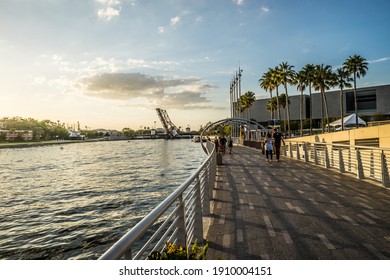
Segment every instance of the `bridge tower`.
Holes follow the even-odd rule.
[[[166,131],[167,137],[172,138],[176,137],[179,133],[179,129],[174,125],[170,119],[168,114],[165,109],[157,108],[156,110],[161,122],[163,126]]]

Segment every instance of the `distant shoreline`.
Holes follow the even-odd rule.
[[[49,141],[33,142],[27,142],[7,143],[0,143],[0,149],[7,149],[24,148],[37,147],[41,146],[58,145],[64,144],[81,143],[85,143],[103,141],[108,141],[104,139],[99,139],[97,140],[53,140]]]
[[[32,142],[20,142],[12,143],[8,142],[4,143],[0,143],[0,150],[3,149],[7,149],[26,148],[43,146],[56,145],[66,144],[79,143],[89,143],[93,142],[110,141],[125,141],[142,140],[146,140],[167,139],[164,137],[160,137],[152,138],[154,137],[149,137],[147,138],[130,138],[112,139],[102,138],[98,139],[82,140],[52,140],[48,141]],[[192,137],[183,137],[181,138],[174,138],[178,140],[181,139],[192,139]]]

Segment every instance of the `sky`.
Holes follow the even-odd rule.
[[[386,0],[326,0],[322,1],[302,0],[115,0],[0,0],[0,118],[17,116],[41,120],[48,119],[71,125],[79,122],[82,128],[96,129],[101,128],[122,130],[125,126],[136,130],[142,127],[162,127],[155,108],[166,109],[175,126],[185,127],[189,126],[194,130],[207,123],[230,117],[230,84],[239,66],[243,70],[241,88],[242,93],[253,91],[257,98],[266,98],[266,93],[259,86],[258,80],[266,70],[286,61],[298,71],[307,63],[331,65],[336,70],[350,55],[359,54],[369,62],[367,75],[358,80],[358,87],[390,84],[390,1]],[[295,88],[289,88],[289,95],[298,94]]]

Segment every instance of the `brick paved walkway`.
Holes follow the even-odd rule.
[[[353,176],[342,174],[309,164],[282,157],[280,162],[268,163],[259,150],[245,147],[234,147],[233,154],[223,155],[223,165],[217,167],[217,175],[212,204],[213,212],[207,238],[209,242],[208,259],[351,259],[390,259],[390,190],[367,182],[357,180]]]

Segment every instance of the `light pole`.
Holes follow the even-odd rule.
[[[234,76],[230,84],[230,92],[231,112],[231,116],[232,118],[241,117],[240,107],[239,102],[241,95],[241,78],[243,70],[239,67]],[[235,124],[232,129],[232,136],[237,137],[239,133],[239,130]]]

